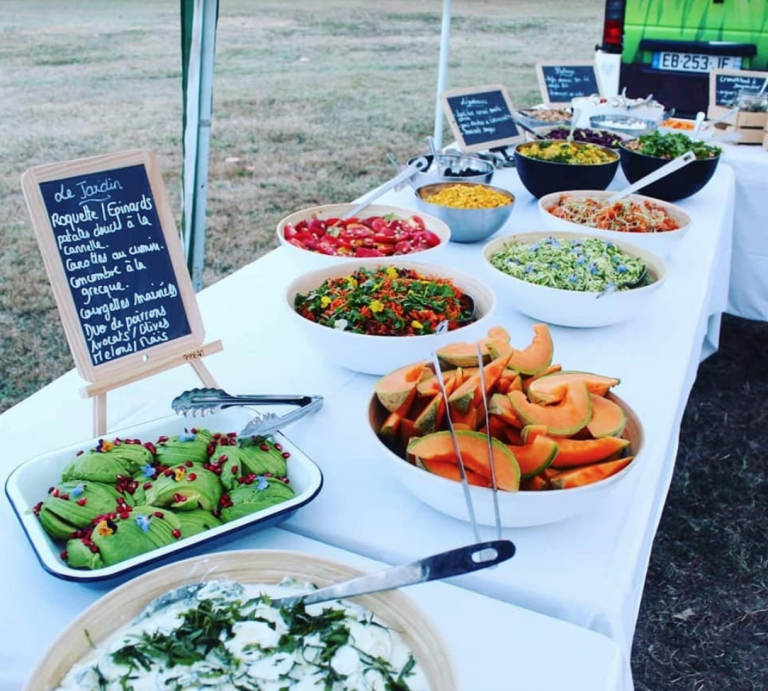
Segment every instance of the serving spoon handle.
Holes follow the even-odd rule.
[[[612,204],[646,186],[659,180],[695,160],[696,156],[692,151],[688,151],[672,160],[651,173],[641,178],[630,185],[607,198],[604,203],[607,205]]]

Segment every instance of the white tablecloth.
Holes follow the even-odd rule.
[[[462,690],[505,691],[511,684],[520,689],[568,689],[572,691],[616,691],[621,684],[622,657],[618,646],[607,638],[565,623],[443,583],[429,583],[411,587],[405,591],[424,611],[441,631],[455,662]],[[82,610],[104,594],[107,589],[57,581],[40,570],[4,569],[0,575],[4,616],[0,665],[0,691],[17,691],[44,651],[56,637]],[[326,557],[369,571],[385,568],[384,565],[273,527],[228,543],[226,549],[267,549],[292,550]],[[557,651],[558,665],[551,664],[552,649]]]
[[[672,474],[681,418],[700,359],[716,348],[720,314],[726,306],[733,208],[733,174],[722,165],[705,191],[682,204],[694,219],[694,225],[670,263],[669,277],[646,314],[620,325],[598,330],[552,328],[556,360],[567,368],[591,370],[622,378],[618,393],[636,410],[645,427],[647,446],[631,483],[611,499],[578,518],[550,526],[504,531],[518,546],[516,558],[496,569],[462,578],[461,586],[605,634],[619,644],[628,678],[631,641],[651,547]],[[376,379],[327,364],[295,327],[283,298],[284,289],[297,270],[284,250],[277,250],[204,291],[198,297],[209,339],[223,338],[224,351],[205,360],[220,385],[233,393],[300,393],[324,395],[324,409],[288,430],[289,436],[323,468],[326,483],[318,498],[282,525],[289,530],[385,563],[400,563],[471,541],[470,525],[447,517],[421,504],[391,478],[381,461],[381,448],[366,426],[366,407]],[[19,441],[6,445],[0,472],[3,476],[26,458],[91,436],[91,403],[77,396],[83,381],[72,371],[0,417],[0,437]],[[45,601],[72,598],[74,608],[56,616],[58,628],[90,599],[86,589],[58,582],[41,572],[20,530],[8,529],[4,543],[4,563],[3,611],[13,613],[3,633],[13,642],[12,679],[18,679],[36,655],[18,653],[21,643],[41,653],[45,641],[22,621],[23,636],[13,629],[26,615],[21,603],[41,598]],[[170,400],[181,391],[200,384],[186,366],[125,387],[108,396],[108,420],[110,430],[168,414]],[[494,183],[518,194],[513,215],[502,233],[540,228],[535,201],[522,189],[513,170],[498,171]],[[496,319],[511,331],[514,344],[523,345],[530,339],[532,321],[505,303],[502,291]],[[449,245],[440,261],[482,274],[480,245]],[[406,190],[391,194],[384,201],[413,205]],[[16,524],[6,499],[2,498],[0,516],[7,525]],[[566,687],[575,688],[577,674]]]
[[[768,199],[768,151],[760,146],[748,145],[723,145],[723,162],[731,166],[735,174],[735,208],[730,286],[727,313],[754,320],[768,321],[768,220],[766,216],[766,203]]]

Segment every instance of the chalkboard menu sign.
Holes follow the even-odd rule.
[[[708,117],[715,118],[723,114],[735,106],[739,93],[755,94],[768,92],[766,84],[768,80],[768,72],[732,70],[713,70],[710,74],[710,87]]]
[[[22,177],[22,185],[73,357],[82,376],[92,382],[143,364],[190,350],[203,342],[203,328],[180,243],[154,155],[146,151],[133,151],[32,168]]]
[[[601,95],[601,87],[597,70],[594,63],[569,63],[565,64],[554,62],[536,62],[536,68],[537,76],[542,96],[546,106],[569,106],[573,98]]]
[[[522,141],[523,135],[518,129],[513,119],[512,112],[514,108],[505,87],[501,85],[486,85],[467,89],[457,89],[444,92],[440,95],[444,111],[460,149],[465,152],[471,152],[509,145]]]

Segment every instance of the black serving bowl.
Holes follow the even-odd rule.
[[[531,145],[542,142],[523,142],[515,147],[514,153],[515,163],[521,182],[534,197],[539,198],[551,193],[575,190],[605,190],[614,178],[619,164],[619,157],[616,151],[596,145],[572,142],[579,147],[595,147],[609,153],[612,158],[608,162],[593,164],[561,163],[533,158],[525,155],[525,149]],[[557,140],[544,140],[561,143]]]
[[[707,184],[714,174],[720,159],[720,155],[707,159],[696,159],[682,168],[653,183],[640,189],[636,193],[671,202],[689,197],[698,192]],[[629,183],[633,183],[668,163],[670,159],[646,155],[626,147],[629,142],[620,145],[620,158],[622,170]]]

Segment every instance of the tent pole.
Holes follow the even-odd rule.
[[[444,114],[441,103],[440,96],[446,87],[446,80],[448,67],[449,51],[449,45],[452,4],[452,0],[443,0],[443,5],[438,74],[436,103],[435,108],[435,119],[434,134],[435,146],[438,151],[442,148]]]
[[[199,119],[197,125],[197,146],[194,181],[195,181],[192,244],[192,267],[191,276],[195,292],[203,288],[203,276],[205,248],[205,232],[210,141],[210,132],[212,112],[213,71],[215,52],[215,41],[218,10],[218,0],[202,0],[202,37],[200,59]]]

